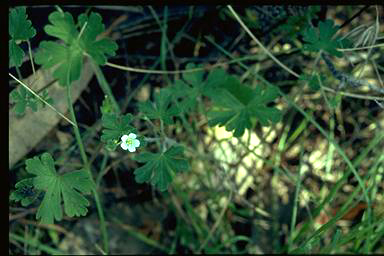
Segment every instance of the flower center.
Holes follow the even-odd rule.
[[[131,145],[133,144],[133,139],[129,138],[126,140],[126,144]]]

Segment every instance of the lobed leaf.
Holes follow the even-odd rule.
[[[54,42],[46,41],[42,41],[39,46],[39,51],[35,55],[35,60],[37,64],[41,64],[44,69],[50,68],[55,65],[59,65],[58,66],[53,73],[53,77],[57,78],[61,86],[66,86],[79,79],[81,74],[82,68],[82,54],[81,49],[75,46],[67,47],[58,43]]]
[[[81,36],[80,44],[82,48],[86,52],[90,55],[97,64],[101,65],[105,64],[107,60],[107,56],[115,56],[115,52],[118,48],[117,44],[111,40],[106,38],[98,40],[96,40],[97,36],[105,31],[104,25],[102,22],[102,17],[97,13],[92,12],[89,17],[85,14],[81,14],[78,19],[80,27],[82,28],[87,21],[84,31]]]
[[[26,11],[26,7],[18,7],[10,10],[9,17],[9,34],[11,38],[9,41],[9,66],[12,67],[14,66],[19,67],[21,66],[24,55],[24,51],[22,49],[18,44],[22,41],[28,40],[36,35],[36,30],[32,26],[31,21],[27,19]]]
[[[30,205],[31,204],[36,200],[40,193],[37,193],[36,188],[35,190],[33,184],[33,180],[32,178],[28,178],[20,181],[15,184],[15,186],[16,190],[11,193],[10,196],[10,200],[12,200],[17,201],[15,202],[21,201],[21,205],[25,207]]]
[[[114,113],[108,112],[104,112],[102,116],[102,125],[104,129],[102,131],[101,141],[106,142],[106,148],[111,151],[115,150],[121,138],[124,134],[136,133],[136,129],[130,125],[133,117],[131,114],[122,115],[118,115]],[[139,139],[141,143],[143,141]]]
[[[180,109],[178,107],[171,104],[171,91],[166,89],[161,89],[159,93],[155,93],[155,98],[154,103],[149,100],[143,103],[139,103],[139,108],[142,113],[150,119],[161,119],[166,124],[173,124],[172,116],[176,116],[180,113]]]
[[[184,171],[189,169],[188,161],[184,158],[183,153],[183,146],[173,146],[166,151],[162,153],[156,153],[144,152],[134,157],[135,160],[142,163],[146,163],[144,165],[134,171],[135,179],[137,183],[149,182],[156,187],[161,191],[165,191],[168,187],[172,180],[174,175],[179,172]]]
[[[34,157],[26,160],[26,170],[37,177],[22,180],[16,184],[17,190],[12,193],[10,198],[17,201],[21,201],[23,205],[27,205],[33,202],[37,197],[36,190],[45,192],[44,197],[37,211],[36,218],[41,220],[42,223],[51,224],[56,220],[61,220],[63,215],[61,206],[62,200],[64,203],[65,214],[71,217],[76,216],[84,216],[87,212],[88,201],[81,193],[89,193],[94,187],[88,173],[84,170],[78,170],[61,175],[57,174],[52,156],[48,153],[44,153],[40,157]]]
[[[306,43],[304,45],[303,49],[309,51],[318,52],[321,50],[328,52],[328,53],[341,58],[344,54],[336,49],[341,46],[340,42],[340,38],[332,39],[334,35],[338,30],[338,26],[334,26],[334,21],[330,20],[323,21],[325,22],[320,21],[316,32],[315,28],[310,27],[303,32],[303,39]]]
[[[36,35],[36,31],[32,26],[32,25],[31,21],[27,19],[26,11],[26,7],[19,7],[11,9],[11,10],[9,14],[9,34],[15,41],[18,40],[27,40],[35,36]]]
[[[250,129],[252,126],[251,118],[257,118],[261,124],[261,125],[266,126],[279,121],[281,117],[281,111],[275,108],[266,106],[266,105],[278,97],[278,89],[275,87],[268,87],[263,91],[260,86],[253,90],[245,86],[240,84],[235,77],[229,77],[221,87],[216,87],[216,93],[212,94],[213,98],[214,106],[208,113],[208,125],[213,126],[217,125],[225,127],[227,131],[233,131],[235,137],[241,137],[244,133],[246,129]]]
[[[182,76],[183,80],[181,79],[175,81],[173,85],[168,88],[167,89],[171,92],[175,105],[179,108],[181,112],[187,113],[194,110],[198,102],[198,98],[203,95],[210,98],[213,98],[217,91],[216,89],[224,84],[227,80],[229,76],[223,69],[215,69],[210,72],[205,80],[203,79],[204,75],[204,71],[189,72],[185,72]],[[197,66],[192,63],[188,63],[186,66],[186,69],[200,68],[202,66]]]
[[[14,110],[17,116],[18,115],[23,115],[26,109],[26,107],[30,107],[35,113],[37,110],[37,100],[34,95],[28,91],[22,86],[20,86],[17,90],[17,88],[13,90],[10,94],[10,98],[13,103],[15,103]]]
[[[16,44],[15,40],[11,39],[10,41],[9,39],[9,67],[13,67],[14,66],[19,67],[22,65],[22,61],[24,56],[25,55],[23,50]]]
[[[89,17],[85,14],[81,14],[78,19],[78,25],[80,26],[81,32],[77,29],[73,18],[71,14],[67,12],[61,12],[57,11],[49,14],[49,20],[51,24],[46,25],[44,29],[46,33],[64,41],[64,45],[54,42],[48,42],[44,41],[40,43],[39,50],[36,55],[36,63],[41,64],[44,68],[48,68],[58,64],[58,68],[54,71],[53,76],[58,79],[61,85],[68,86],[74,81],[79,79],[81,74],[84,54],[90,56],[97,64],[101,65],[105,64],[108,56],[114,56],[118,47],[116,43],[111,40],[106,38],[97,40],[97,36],[104,32],[104,26],[100,15],[92,12]]]
[[[194,110],[197,104],[197,99],[200,95],[200,90],[196,87],[191,87],[187,84],[181,80],[176,80],[173,85],[168,88],[172,94],[173,100],[174,98],[174,103],[180,110],[182,112],[186,113]]]
[[[70,44],[76,39],[79,33],[76,28],[75,25],[72,15],[68,12],[63,12],[55,11],[48,16],[48,20],[52,23],[45,26],[44,30],[47,34],[57,38],[63,40],[65,43]]]
[[[199,87],[203,83],[203,79],[204,71],[202,70],[198,71],[192,72],[186,72],[182,74],[182,77],[183,79],[194,87]],[[192,63],[188,63],[186,66],[186,70],[191,69],[199,68],[202,66],[198,66]]]
[[[299,80],[302,81],[307,82],[310,89],[314,91],[318,91],[319,90],[321,86],[319,81],[318,78],[318,74],[309,75],[307,74],[302,74],[301,76],[300,74]],[[323,81],[325,80],[325,77],[322,75],[320,75],[320,80]]]

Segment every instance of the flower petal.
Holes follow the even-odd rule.
[[[131,152],[135,152],[136,150],[136,148],[132,145],[128,145],[128,150]]]
[[[121,138],[121,139],[123,143],[128,139],[128,135],[123,135]]]
[[[129,148],[127,144],[123,142],[123,143],[120,144],[121,147],[125,150],[127,150]]]
[[[136,139],[134,141],[133,139],[133,144],[135,147],[139,147],[140,145],[140,141]]]
[[[129,138],[134,139],[137,137],[134,133],[130,133],[128,136]]]

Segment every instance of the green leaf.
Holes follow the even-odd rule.
[[[27,40],[35,36],[36,35],[36,31],[32,26],[32,25],[31,21],[27,19],[26,11],[26,7],[16,7],[18,8],[11,9],[9,16],[9,34],[12,38],[14,40]]]
[[[246,128],[250,129],[252,124],[250,118],[251,118],[250,113],[246,105],[242,104],[236,97],[226,90],[217,91],[217,95],[214,99],[215,106],[219,109],[208,112],[208,125],[213,126],[217,125],[221,126],[225,125],[227,131],[234,131],[234,137],[241,137],[243,134]]]
[[[217,68],[210,71],[206,80],[207,84],[206,86],[211,87],[216,85],[222,81],[224,78],[224,80],[229,77],[229,76],[225,70],[221,68]]]
[[[214,69],[208,75],[207,79],[203,79],[204,75],[204,71],[188,72],[182,74],[183,81],[180,79],[175,81],[173,85],[167,88],[171,92],[175,105],[179,108],[181,112],[187,113],[193,111],[198,103],[198,99],[203,95],[210,98],[213,98],[216,92],[218,87],[223,87],[229,76],[223,69]],[[199,68],[202,66],[197,66],[192,63],[188,63],[185,69],[192,69]]]
[[[187,113],[194,110],[197,104],[197,99],[201,94],[198,87],[192,87],[181,80],[176,80],[173,85],[168,88],[172,94],[172,96],[174,100],[174,104],[179,108],[181,112]]]
[[[25,88],[21,85],[17,90],[17,88],[13,90],[10,94],[10,98],[12,103],[16,103],[15,104],[14,108],[13,108],[16,115],[22,115],[25,113],[26,107],[30,107],[35,113],[38,109],[38,104],[39,102],[41,107],[45,107],[45,103],[39,100],[31,93]],[[49,97],[48,92],[47,90],[44,90],[40,93],[40,97],[50,104],[52,104],[53,100]]]
[[[28,91],[22,86],[20,86],[19,89],[14,89],[10,94],[10,96],[11,102],[15,103],[14,110],[14,112],[18,115],[22,115],[25,113],[26,107],[30,107],[35,113],[37,110],[37,100],[33,94]]]
[[[51,23],[44,27],[45,32],[50,35],[58,38],[62,40],[66,43],[65,45],[49,41],[42,41],[39,46],[39,49],[35,56],[35,60],[37,64],[41,64],[44,69],[50,68],[58,64],[57,68],[52,75],[59,80],[60,85],[66,86],[79,79],[81,74],[83,53],[76,40],[78,33],[71,14],[67,12],[63,13],[57,11],[50,14],[48,18]]]
[[[204,73],[201,69],[201,71],[191,72],[186,72],[182,74],[183,81],[180,79],[175,81],[173,85],[167,88],[173,96],[174,103],[181,112],[187,113],[194,110],[197,104],[199,98],[202,94],[203,88],[205,84],[203,77]],[[186,70],[190,69],[201,68],[192,63],[188,63],[186,66]]]
[[[16,190],[12,192],[10,196],[10,200],[12,200],[17,201],[15,202],[21,201],[22,206],[26,207],[27,206],[31,204],[36,200],[40,193],[37,192],[33,185],[33,179],[31,178],[27,178],[29,179],[24,179],[18,182],[17,182],[15,186]]]
[[[181,111],[175,106],[171,105],[171,91],[166,89],[161,89],[159,93],[155,93],[155,102],[147,101],[143,103],[139,103],[139,108],[142,113],[150,119],[161,119],[166,124],[172,124],[173,122],[172,117],[178,115]]]
[[[117,44],[111,40],[106,38],[98,40],[95,40],[97,36],[105,31],[104,25],[102,22],[102,17],[97,13],[92,12],[89,17],[85,14],[81,14],[78,19],[80,27],[84,26],[85,22],[87,22],[85,29],[81,36],[80,44],[84,51],[88,53],[93,59],[97,64],[101,65],[105,64],[107,60],[107,56],[115,56],[115,52],[118,48]]]
[[[318,79],[318,74],[309,75],[307,74],[301,74],[299,78],[300,81],[307,82],[310,89],[314,91],[318,91],[319,90],[321,86]],[[320,75],[321,82],[322,81],[326,80],[324,79],[326,78],[322,75]]]
[[[26,107],[27,103],[26,90],[22,87],[21,86],[19,90],[15,89],[10,93],[10,98],[13,103],[15,103],[14,111],[17,115],[21,115],[24,114]]]
[[[339,27],[334,25],[333,21],[328,19],[324,22],[320,21],[317,30],[311,27],[310,27],[303,32],[303,39],[306,43],[304,45],[303,49],[309,51],[318,52],[321,50],[325,51],[332,55],[339,57],[343,57],[343,53],[336,49],[341,47],[340,40],[339,38],[333,39],[332,38],[337,31]]]
[[[107,97],[109,96],[105,95],[103,100],[102,105],[100,108],[100,109],[103,115],[104,114],[108,113],[112,113],[114,112],[113,110],[113,106],[111,100]]]
[[[15,40],[11,39],[13,40],[9,40],[9,67],[14,67],[12,66],[20,67],[22,64],[22,60],[24,56],[24,52],[21,47],[16,44]]]
[[[53,99],[49,96],[48,91],[49,90],[45,89],[41,92],[40,97],[48,103],[52,105],[53,103]],[[44,102],[40,101],[42,107],[44,108],[47,105]]]
[[[288,16],[286,21],[277,27],[272,31],[275,33],[280,34],[284,32],[286,36],[290,38],[292,41],[296,40],[296,39],[299,34],[299,32],[304,30],[308,23],[308,19],[312,20],[317,18],[318,16],[317,14],[320,10],[320,6],[319,6],[311,5],[313,6],[309,6],[306,13],[290,16]]]
[[[337,93],[334,97],[333,95],[329,101],[330,107],[334,109],[338,107],[339,106],[341,102],[342,96],[340,93]]]
[[[228,77],[219,84],[220,88],[227,90],[229,92],[239,100],[242,104],[246,105],[252,100],[253,96],[253,91],[250,87],[246,86],[241,83],[240,82],[237,77],[233,76],[226,76]]]
[[[115,150],[123,135],[131,133],[136,133],[136,129],[130,125],[133,117],[131,114],[122,115],[118,115],[114,113],[103,113],[102,118],[102,125],[104,129],[102,131],[101,141],[105,142],[108,150]]]
[[[221,126],[225,126],[227,131],[233,131],[235,137],[241,137],[244,133],[245,129],[250,129],[252,126],[251,118],[257,118],[263,127],[278,122],[281,118],[281,111],[273,107],[265,106],[278,97],[278,88],[270,86],[265,90],[263,92],[259,85],[254,91],[253,89],[236,86],[226,89],[217,89],[216,93],[213,99],[214,103],[214,106],[210,112],[208,112],[208,125],[213,126],[217,125]],[[228,81],[233,81],[232,78]]]
[[[16,7],[18,8],[11,9],[9,15],[9,34],[12,39],[9,42],[9,67],[14,67],[12,66],[20,67],[22,63],[22,60],[24,56],[24,52],[18,44],[20,41],[24,41],[29,39],[35,36],[36,30],[32,26],[31,21],[27,19],[26,11],[26,7]]]
[[[32,182],[25,180],[20,184],[24,185],[33,183],[34,189],[44,191],[45,193],[44,197],[37,211],[36,218],[41,220],[42,223],[48,224],[52,224],[55,220],[60,221],[63,215],[61,206],[62,200],[64,203],[64,213],[70,217],[77,216],[82,216],[86,215],[89,202],[81,193],[89,193],[93,188],[93,184],[88,174],[85,170],[79,170],[66,173],[62,175],[57,174],[54,165],[54,161],[52,157],[49,153],[43,153],[40,158],[38,157],[34,157],[26,160],[26,171],[37,176],[32,178]],[[18,195],[12,196],[18,198]]]
[[[188,161],[184,158],[183,153],[183,146],[173,146],[166,151],[162,153],[156,153],[144,152],[133,158],[140,163],[146,163],[141,167],[136,169],[134,172],[136,182],[140,183],[147,182],[151,182],[152,185],[156,187],[161,191],[167,190],[168,186],[172,181],[175,174],[179,172],[188,170],[189,166]]]
[[[202,85],[204,72],[203,70],[199,70],[201,71],[187,72],[183,73],[182,76],[183,79],[190,84],[195,87],[198,87]],[[201,68],[201,66],[198,66],[192,63],[188,63],[186,66],[186,70],[190,69]]]
[[[58,66],[53,73],[53,77],[59,80],[60,85],[65,86],[70,84],[74,81],[78,80],[80,77],[82,69],[82,60],[83,56],[80,48],[72,45],[68,47],[58,43],[54,42],[46,41],[42,41],[39,46],[39,50],[35,55],[35,62],[42,65],[42,68],[47,69],[57,64]],[[69,84],[68,83],[68,75],[69,77]]]
[[[64,12],[64,13],[57,11],[55,11],[48,16],[48,19],[51,24],[49,24],[44,27],[44,31],[49,35],[56,37],[64,41],[65,43],[70,44],[77,38],[79,32],[77,31],[72,15],[68,12]]]
[[[88,55],[99,65],[105,64],[108,56],[114,56],[117,49],[117,44],[109,39],[102,39],[96,40],[97,36],[104,32],[104,26],[100,15],[92,12],[89,17],[85,14],[81,14],[78,19],[79,26],[82,32],[80,33],[77,29],[71,14],[67,12],[62,13],[58,11],[49,14],[49,21],[52,23],[44,27],[46,33],[59,39],[63,40],[65,44],[44,41],[40,43],[39,50],[36,55],[35,59],[36,63],[40,64],[45,68],[49,68],[57,64],[58,68],[54,71],[53,76],[58,79],[61,85],[65,86],[69,85],[74,81],[79,79],[81,74],[84,54]]]

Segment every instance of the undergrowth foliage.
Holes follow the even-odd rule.
[[[205,72],[200,64],[188,62],[180,78],[172,81],[166,86],[158,90],[145,101],[135,104],[138,114],[126,113],[119,113],[111,101],[111,95],[106,95],[100,108],[102,129],[99,138],[108,152],[119,151],[134,155],[126,161],[136,161],[137,168],[133,171],[136,183],[148,183],[161,192],[166,192],[177,176],[191,170],[191,156],[185,153],[186,145],[181,141],[176,141],[169,132],[172,127],[184,120],[185,116],[201,111],[210,127],[218,126],[223,127],[235,137],[240,139],[247,132],[251,132],[258,124],[262,126],[273,126],[282,121],[284,110],[279,103],[284,95],[279,87],[268,83],[259,83],[255,86],[219,67]],[[48,16],[49,24],[44,27],[44,32],[55,40],[40,42],[39,47],[32,60],[44,69],[54,68],[53,77],[69,91],[72,83],[80,78],[86,58],[98,65],[105,65],[109,57],[115,56],[118,49],[118,44],[104,36],[105,28],[100,15],[94,12],[80,14],[76,19],[68,12],[64,12],[59,8]],[[33,177],[28,177],[17,182],[9,198],[24,206],[37,205],[36,219],[48,225],[63,219],[63,212],[70,217],[79,217],[87,214],[90,202],[85,195],[98,193],[85,152],[82,156],[84,163],[83,168],[62,173],[56,170],[55,161],[49,151],[25,160],[26,172]],[[299,9],[291,8],[283,8],[282,17],[290,21],[275,28],[272,33],[280,33],[291,28],[294,33],[288,34],[294,40],[302,39],[302,52],[307,55],[319,54],[333,77],[341,82],[340,90],[346,83],[358,88],[368,83],[336,69],[331,57],[343,58],[344,54],[342,48],[351,44],[336,34],[339,28],[331,19],[320,21],[316,27],[308,21],[315,17],[319,8]],[[37,34],[28,18],[25,7],[16,7],[9,11],[9,67],[20,67],[25,53],[19,45],[33,38]],[[39,93],[43,102],[23,86],[16,87],[9,95],[14,106],[13,111],[19,116],[24,114],[27,107],[31,108],[34,112],[47,103],[55,105],[45,89]],[[319,70],[310,74],[302,73],[299,80],[302,84],[307,84],[313,92],[318,92],[328,80]],[[152,133],[144,137],[135,126],[137,120],[143,120],[148,127],[153,127]],[[120,146],[129,135],[130,141],[139,140],[132,152],[125,152]],[[266,22],[261,19],[256,22],[252,13],[246,13],[247,24],[254,22],[254,28]],[[329,101],[332,108],[338,108],[342,96],[338,94]],[[267,17],[271,9],[255,9]],[[382,93],[384,89],[370,86],[372,90]],[[294,13],[298,16],[286,18]],[[78,129],[76,121],[73,129]],[[78,141],[80,151],[84,151]],[[200,69],[192,72],[188,72],[192,69]],[[81,141],[80,135],[75,138]]]
[[[27,19],[26,11],[26,7],[20,7],[11,10],[9,14],[9,34],[11,38],[9,41],[9,66],[11,67],[13,66],[20,67],[22,63],[22,60],[25,54],[23,50],[19,45],[19,44],[28,40],[32,38],[36,35],[36,30],[32,26],[31,21]]]
[[[56,11],[50,14],[48,18],[51,24],[45,26],[44,30],[47,34],[57,38],[63,41],[65,45],[52,41],[41,41],[39,49],[35,56],[36,63],[41,65],[45,69],[49,68],[55,65],[60,64],[53,73],[54,78],[58,79],[60,84],[64,86],[69,86],[74,81],[79,79],[81,74],[83,63],[83,55],[90,56],[93,61],[100,65],[106,64],[107,56],[114,56],[118,47],[116,43],[106,38],[96,40],[97,36],[104,32],[105,28],[100,15],[93,12],[90,15],[82,14],[78,17],[78,21],[76,25],[71,14],[67,12]],[[77,28],[81,28],[80,32]]]
[[[234,136],[239,137],[244,134],[245,129],[251,129],[257,120],[265,126],[278,122],[281,118],[281,111],[274,107],[265,106],[278,97],[278,88],[270,86],[263,89],[259,86],[254,90],[243,84],[235,76],[231,76],[221,69],[215,69],[208,74],[207,79],[203,80],[204,72],[184,73],[181,80],[176,80],[174,84],[155,93],[153,101],[149,100],[138,105],[140,112],[150,120],[157,120],[166,125],[173,125],[173,119],[183,113],[194,110],[199,98],[206,97],[210,98],[214,104],[207,114],[209,126],[225,126],[227,131],[233,131]],[[101,16],[93,11],[90,15],[80,14],[77,25],[69,12],[55,11],[49,15],[50,24],[44,27],[44,31],[48,34],[62,40],[64,44],[51,41],[44,41],[40,43],[39,49],[35,56],[35,61],[45,69],[57,66],[52,75],[59,80],[60,85],[67,86],[80,78],[84,56],[89,57],[99,65],[105,64],[108,56],[113,56],[118,45],[107,38],[96,40],[97,36],[104,31],[104,26],[101,21]],[[146,164],[134,171],[135,179],[138,183],[149,182],[161,191],[166,191],[176,173],[188,170],[190,165],[183,155],[183,147],[179,145],[174,145],[160,153],[141,152],[134,160]],[[100,138],[108,150],[116,150],[122,136],[132,133],[136,134],[137,130],[131,124],[134,118],[132,114],[119,114],[114,111],[108,98],[103,101],[102,112],[102,134]],[[52,223],[54,219],[61,220],[60,191],[52,191],[40,185],[35,185],[35,189],[45,191],[46,196],[41,203],[37,216],[47,223]],[[11,94],[13,99],[17,102],[16,111],[20,113],[24,112],[25,106],[30,106],[36,112],[36,99],[22,88],[19,94],[15,91]],[[66,212],[69,216],[85,214],[84,208],[76,212],[64,204]],[[73,196],[71,205],[85,205],[83,198]],[[46,178],[51,187],[59,184],[60,179]],[[138,136],[141,148],[146,145],[144,137]],[[185,68],[190,69],[198,67],[190,62]],[[48,161],[54,161],[45,153],[44,158]],[[39,174],[49,176],[52,170]],[[62,191],[65,202],[67,188]],[[24,13],[19,19],[25,19],[25,8]],[[50,206],[51,214],[46,208]],[[18,186],[26,184],[22,181]],[[35,168],[43,167],[37,164]],[[74,188],[79,190],[75,183]]]

